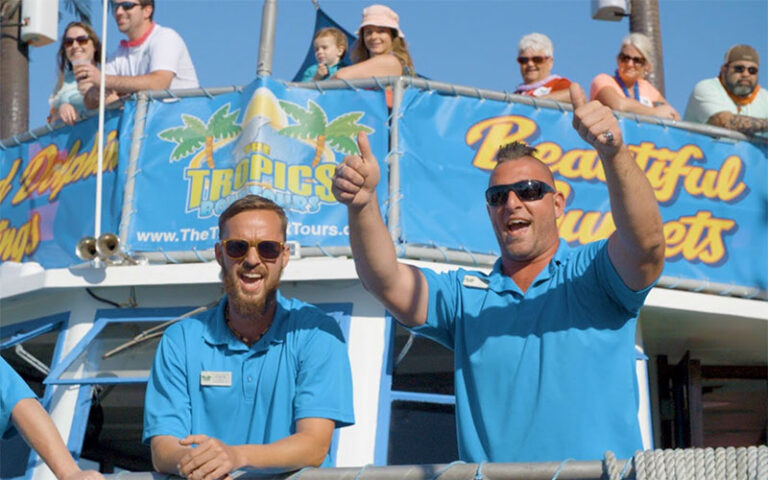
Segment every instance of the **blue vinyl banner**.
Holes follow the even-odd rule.
[[[149,107],[135,185],[133,212],[126,241],[126,251],[186,251],[212,248],[218,237],[218,215],[236,199],[251,193],[264,196],[283,206],[288,216],[288,240],[298,241],[303,246],[348,246],[347,208],[336,201],[331,192],[331,182],[337,165],[345,155],[358,153],[356,141],[358,131],[366,132],[382,167],[382,178],[387,178],[386,157],[388,142],[387,110],[383,91],[293,89],[267,78],[260,78],[241,91],[212,97],[183,98],[171,103],[152,101]],[[382,204],[387,199],[387,187],[384,181],[378,188]]]
[[[554,171],[557,187],[567,199],[565,216],[559,222],[560,236],[573,246],[608,237],[615,230],[603,170],[595,151],[581,139],[571,126],[572,114],[564,111],[407,89],[401,109],[399,133],[402,242],[497,254],[498,246],[488,218],[483,195],[498,147],[517,139],[538,148],[538,157]],[[674,128],[641,123],[622,118],[620,122],[624,137],[654,189],[663,216],[667,261],[663,275],[762,288],[768,287],[768,221],[766,217],[768,150],[765,145],[714,139]]]
[[[0,262],[13,261],[35,261],[47,268],[65,267],[81,261],[75,255],[76,244],[82,237],[94,235],[96,176],[98,169],[97,117],[92,117],[71,127],[58,129],[34,139],[0,151]],[[118,159],[118,146],[127,130],[121,127],[121,111],[108,111],[106,115],[102,195],[102,232],[117,232],[123,181],[117,171]]]

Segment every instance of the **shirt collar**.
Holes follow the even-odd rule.
[[[553,80],[561,78],[559,75],[551,74],[549,76],[539,81],[530,84],[524,83],[519,84],[516,88],[515,93],[520,92],[525,92],[534,90],[543,86],[547,83]]]
[[[551,278],[566,261],[570,248],[566,242],[560,237],[557,250],[547,266],[537,276],[531,284],[529,289]],[[490,274],[490,279],[489,288],[495,292],[500,293],[506,291],[516,292],[522,295],[523,293],[511,277],[504,274],[502,270],[502,260],[500,257],[495,263]]]
[[[129,48],[138,46],[145,42],[152,32],[153,32],[155,25],[153,21],[145,34],[141,37],[135,40],[120,40],[120,46],[124,48]]]
[[[203,335],[204,341],[212,345],[226,345],[229,350],[236,351],[244,351],[253,350],[256,352],[267,350],[269,345],[273,343],[283,343],[285,336],[285,330],[287,322],[288,310],[284,307],[285,300],[278,290],[276,298],[277,304],[272,324],[262,338],[254,344],[249,347],[235,337],[225,322],[224,309],[227,305],[228,301],[228,297],[224,295],[218,304],[215,311],[210,314]]]

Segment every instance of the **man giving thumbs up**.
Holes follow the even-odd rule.
[[[617,121],[610,109],[597,101],[587,102],[581,86],[573,83],[569,89],[574,110],[573,125],[583,139],[596,149],[603,164],[616,231],[607,239],[573,249],[559,239],[556,221],[563,213],[566,198],[556,190],[551,170],[535,157],[535,149],[517,142],[500,147],[485,195],[487,209],[502,255],[488,274],[460,269],[440,274],[399,262],[379,209],[375,191],[381,173],[364,133],[357,137],[361,156],[347,156],[337,169],[333,184],[335,197],[348,207],[351,245],[361,281],[403,325],[454,350],[456,414],[460,458],[467,462],[516,462],[600,459],[607,449],[624,459],[642,447],[637,412],[634,341],[637,314],[664,265],[664,241],[661,219],[651,186],[626,147]]]

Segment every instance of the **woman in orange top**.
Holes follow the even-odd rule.
[[[650,60],[651,42],[645,35],[638,33],[633,33],[624,38],[617,58],[618,68],[613,76],[604,73],[596,76],[591,85],[590,92],[591,99],[596,99],[615,110],[676,120],[680,119],[678,112],[671,106],[667,102],[661,93],[649,82],[643,78],[653,69]]]

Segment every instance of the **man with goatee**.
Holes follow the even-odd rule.
[[[241,469],[274,470],[294,470],[307,466],[330,466],[330,449],[334,428],[353,424],[351,375],[345,340],[336,321],[314,306],[282,296],[278,291],[280,277],[289,260],[289,249],[286,243],[287,218],[282,208],[270,200],[250,194],[232,203],[219,217],[219,239],[215,251],[226,293],[216,308],[203,316],[184,320],[167,328],[159,345],[148,384],[145,404],[144,441],[150,443],[155,470],[198,480],[212,480],[229,477],[230,472]]]
[[[693,122],[704,123],[737,131],[750,135],[765,135],[768,130],[768,93],[758,85],[759,56],[756,50],[748,45],[736,45],[729,49],[726,55],[718,77],[702,80],[695,87],[689,98],[684,120]]]

